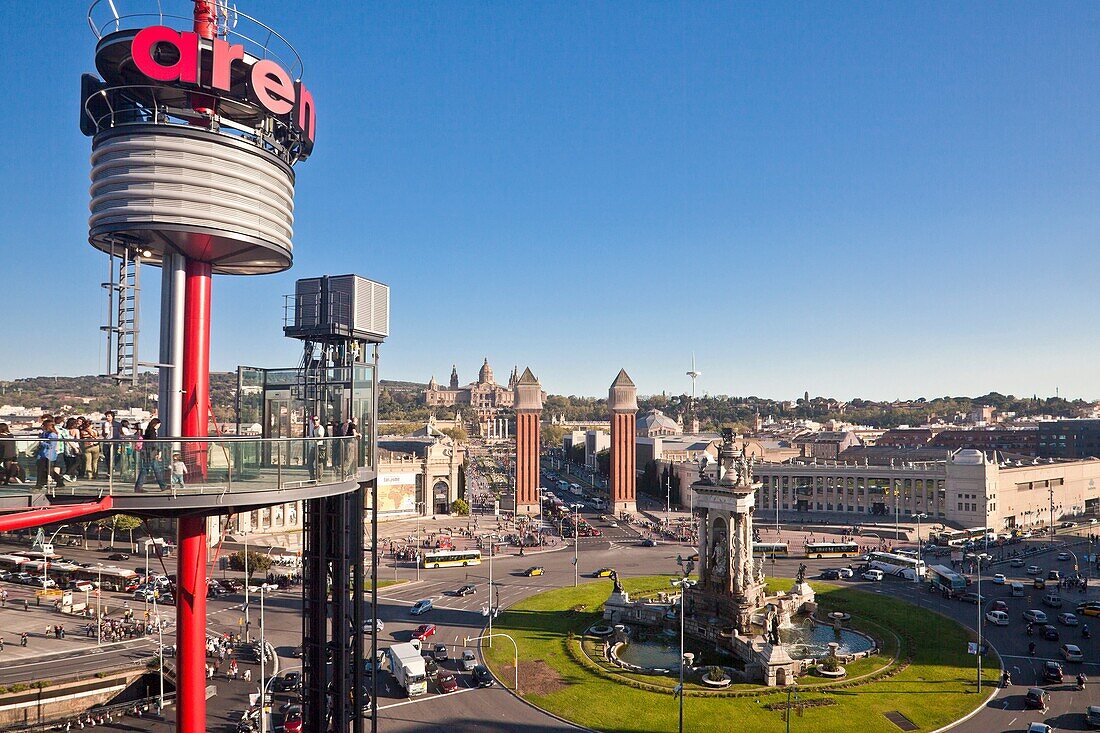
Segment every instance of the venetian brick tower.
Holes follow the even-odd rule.
[[[634,513],[636,508],[636,413],[638,408],[636,386],[622,368],[610,387],[608,401],[611,425],[610,486],[610,500],[612,515],[617,516],[623,512]]]
[[[516,415],[515,511],[517,515],[524,514],[536,516],[540,514],[540,423],[542,407],[542,392],[540,384],[528,367],[514,384],[514,408]]]

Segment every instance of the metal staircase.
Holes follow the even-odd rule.
[[[108,306],[108,323],[100,328],[106,335],[108,360],[107,375],[120,382],[127,382],[136,387],[138,375],[138,356],[140,277],[141,253],[122,243],[111,245],[109,261],[108,281],[101,284],[107,292]]]

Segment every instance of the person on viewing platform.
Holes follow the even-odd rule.
[[[116,412],[112,410],[107,410],[100,427],[100,433],[105,440],[119,441],[122,437],[122,427],[115,419]],[[119,444],[115,442],[107,445],[105,453],[108,464],[108,471],[112,473],[120,468]]]
[[[36,488],[46,488],[51,474],[51,467],[57,462],[59,435],[56,431],[55,423],[50,417],[43,420],[38,443],[33,453],[36,464]],[[53,476],[57,486],[64,487],[64,477],[59,473]]]
[[[327,448],[324,440],[315,440],[308,443],[306,447],[307,451],[307,462],[310,478],[316,480],[320,478],[323,472],[323,467],[327,457]],[[314,415],[307,425],[306,437],[323,439],[326,435],[325,428],[322,424],[319,416]]]
[[[7,423],[0,423],[0,483],[7,485],[12,483],[21,484],[25,479],[22,469],[17,459],[17,453],[15,440]]]
[[[162,491],[166,486],[163,476],[163,467],[159,452],[159,447],[156,442],[159,437],[158,432],[160,424],[159,418],[153,418],[148,424],[144,432],[135,444],[138,463],[138,471],[135,483],[135,492],[142,492],[146,475],[151,473]]]
[[[58,431],[62,441],[62,447],[59,459],[61,466],[61,471],[66,481],[75,481],[82,458],[79,438],[78,421],[74,418],[68,418],[62,428]]]
[[[100,434],[93,423],[85,418],[80,418],[79,432],[84,459],[83,478],[97,480],[101,453]]]
[[[174,453],[171,468],[171,481],[173,488],[183,488],[185,476],[187,472],[187,468],[179,453]]]

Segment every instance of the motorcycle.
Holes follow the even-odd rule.
[[[1034,642],[1030,642],[1028,646],[1028,652],[1030,656],[1035,656],[1036,649],[1036,645]]]
[[[1006,670],[1002,677],[1002,687],[1007,688],[1012,684],[1010,672]]]
[[[1082,627],[1082,637],[1085,639],[1089,639],[1091,635],[1089,630],[1087,626]]]
[[[1076,678],[1077,686],[1077,690],[1079,691],[1083,690],[1087,679],[1084,674],[1078,674]]]

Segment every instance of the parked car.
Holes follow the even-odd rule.
[[[1042,599],[1043,604],[1053,608],[1061,608],[1063,605],[1063,600],[1057,593],[1050,593],[1045,595]]]
[[[1100,601],[1090,601],[1081,603],[1077,606],[1076,611],[1077,615],[1090,616],[1100,616]]]
[[[854,571],[850,568],[845,567],[843,568],[839,568],[838,572],[841,579],[850,579],[854,577]]]
[[[1043,679],[1048,682],[1052,682],[1059,683],[1063,681],[1063,670],[1061,665],[1057,662],[1049,660],[1045,662],[1043,670]]]
[[[1040,722],[1034,722],[1029,724],[1027,733],[1052,733],[1052,729],[1050,725]]]
[[[883,580],[884,576],[883,571],[876,569],[871,569],[862,573],[861,577],[865,580],[875,582],[879,582]]]
[[[363,634],[372,634],[372,628],[374,633],[381,633],[384,629],[384,622],[380,619],[368,619],[363,622]]]
[[[1073,644],[1063,643],[1060,648],[1060,652],[1067,662],[1082,662],[1084,659],[1082,651],[1078,646]]]
[[[836,580],[840,579],[840,575],[838,569],[825,569],[820,573],[820,578],[824,580]]]
[[[1029,688],[1025,696],[1025,708],[1032,709],[1046,710],[1049,702],[1049,694],[1046,690],[1037,687]]]
[[[450,693],[456,691],[458,688],[458,683],[457,679],[453,673],[447,670],[440,670],[440,671],[436,679],[442,693]]]
[[[473,676],[475,683],[478,687],[490,687],[495,683],[495,679],[489,669],[483,665],[478,665],[473,668]]]
[[[1044,611],[1036,609],[1028,609],[1023,612],[1023,620],[1034,623],[1043,624],[1047,623],[1047,617]]]
[[[1059,632],[1055,626],[1048,624],[1041,627],[1041,635],[1045,640],[1056,641],[1059,639]]]
[[[1058,622],[1067,626],[1077,626],[1079,622],[1078,618],[1075,614],[1066,612],[1058,615],[1057,618]]]
[[[1085,712],[1086,724],[1093,728],[1100,728],[1100,706],[1088,706]]]
[[[474,669],[477,665],[475,653],[471,649],[466,649],[462,651],[461,660],[461,665],[463,670],[470,671]]]
[[[470,583],[466,583],[459,588],[455,591],[455,595],[461,597],[474,594],[476,592],[476,588],[474,584]]]
[[[437,629],[436,625],[432,624],[422,624],[413,631],[412,638],[422,641],[434,635]]]
[[[433,657],[439,662],[443,662],[449,659],[448,649],[445,644],[439,643],[434,646],[433,651]]]
[[[526,569],[523,574],[527,577],[532,577],[539,576],[543,575],[545,571],[543,567],[539,566],[533,566]]]
[[[991,624],[999,626],[1005,626],[1009,625],[1009,615],[1003,611],[988,611],[985,616],[986,620]]]
[[[438,673],[439,669],[438,663],[429,654],[428,656],[424,656],[425,672],[428,677],[433,677]]]
[[[283,722],[283,729],[284,733],[302,733],[304,723],[302,709],[299,705],[291,705],[287,710]]]
[[[410,612],[411,615],[421,615],[433,609],[433,605],[431,599],[423,599],[418,601],[411,607]]]
[[[275,691],[282,692],[294,691],[300,689],[302,680],[302,676],[300,671],[288,671],[276,677],[272,685]]]

